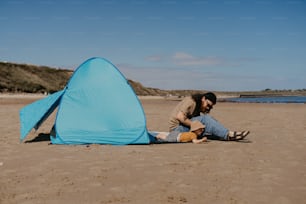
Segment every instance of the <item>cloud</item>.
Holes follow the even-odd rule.
[[[219,65],[224,64],[224,59],[223,59],[219,57],[215,57],[211,56],[207,57],[196,57],[184,52],[176,52],[172,57],[172,59],[175,64],[179,66],[208,66]]]
[[[152,56],[148,56],[147,55],[146,60],[156,62],[162,61],[163,57],[160,55],[150,55]]]
[[[222,90],[226,89],[228,84],[224,83],[228,77],[226,74],[210,72],[204,72],[199,70],[195,70],[191,71],[188,69],[174,69],[173,67],[153,66],[136,66],[129,64],[118,64],[117,66],[122,73],[129,79],[139,82],[146,87],[150,87],[163,89],[174,90],[180,89],[203,90]]]
[[[176,52],[171,55],[153,55],[146,57],[146,60],[151,62],[145,65],[125,64],[118,64],[118,67],[127,78],[139,82],[146,87],[150,87],[170,90],[175,89],[211,90],[214,91],[219,90],[226,91],[249,90],[261,90],[267,88],[274,87],[279,83],[274,77],[270,78],[266,76],[256,76],[251,72],[245,70],[248,66],[244,64],[248,64],[263,60],[261,58],[247,57],[232,59],[225,59],[218,57],[197,57],[185,52]],[[220,66],[218,69],[212,68],[214,66]],[[207,67],[204,69],[200,68],[202,67]]]
[[[144,58],[148,61],[153,62],[161,62],[169,64],[167,65],[184,66],[210,66],[223,65],[226,63],[224,58],[211,56],[203,57],[205,56],[197,57],[185,52],[175,52],[174,54],[168,55],[151,55]]]
[[[242,91],[263,90],[267,88],[276,89],[282,84],[287,88],[289,83],[287,79],[280,79],[276,77],[261,75],[255,75],[251,73],[242,72],[238,73],[227,73],[220,71],[206,71],[194,69],[193,71],[182,69],[173,69],[173,67],[157,66],[137,66],[130,64],[120,64],[116,65],[123,74],[129,79],[139,82],[146,87],[150,87],[171,90],[185,89],[194,90],[226,91]],[[297,79],[295,84],[306,81],[305,80]],[[291,83],[295,80],[290,80]]]

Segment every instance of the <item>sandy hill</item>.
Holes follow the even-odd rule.
[[[17,92],[38,93],[42,93],[46,92],[51,93],[55,92],[63,88],[73,72],[70,70],[56,69],[44,66],[40,66],[23,64],[10,63],[0,62],[0,92]]]

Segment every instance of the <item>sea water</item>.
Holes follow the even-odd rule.
[[[239,102],[244,103],[242,102],[251,103],[306,103],[306,96],[275,96],[271,97],[250,97],[234,98],[230,98],[224,100],[227,102]]]

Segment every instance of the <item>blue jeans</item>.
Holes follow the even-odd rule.
[[[219,138],[225,140],[227,139],[227,135],[229,130],[216,120],[214,118],[207,114],[203,115],[191,118],[191,121],[193,121],[197,120],[201,122],[206,126],[204,131],[203,136],[207,136],[208,134],[208,137],[212,136],[212,138],[218,137]],[[181,132],[188,132],[190,129],[190,127],[182,126],[184,125],[179,125],[179,126],[173,129],[174,130]]]

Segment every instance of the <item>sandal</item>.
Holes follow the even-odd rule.
[[[244,131],[240,132],[234,131],[232,136],[228,135],[227,140],[230,141],[235,141],[242,140],[251,132],[249,131]]]

